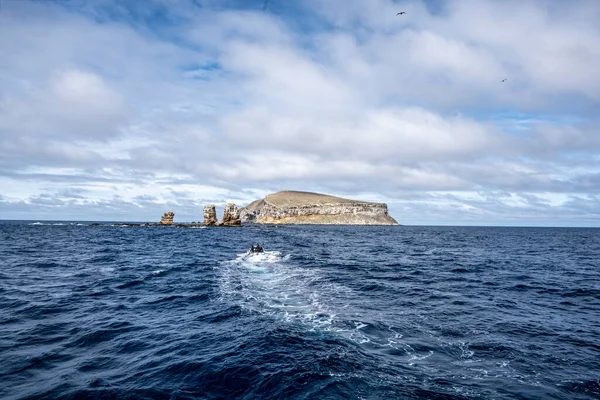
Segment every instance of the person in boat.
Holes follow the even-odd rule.
[[[260,253],[262,253],[264,250],[261,244],[258,244],[255,249],[255,252]]]
[[[250,249],[249,250],[248,249],[249,253],[253,253],[255,252],[255,248],[254,245],[251,245]]]

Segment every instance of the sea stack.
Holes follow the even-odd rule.
[[[224,210],[223,220],[218,223],[218,225],[223,226],[241,226],[240,212],[237,206],[233,203],[227,203]]]
[[[160,220],[160,224],[163,225],[173,225],[174,212],[169,211],[164,213]]]
[[[264,198],[255,201],[240,210],[240,215],[242,223],[275,224],[308,224],[331,225],[399,225],[388,213],[387,205],[383,203],[377,203],[346,199],[324,194],[294,191],[282,191],[268,195]]]
[[[203,214],[204,220],[203,225],[208,226],[213,226],[217,224],[217,222],[216,209],[214,205],[206,205],[203,210]]]

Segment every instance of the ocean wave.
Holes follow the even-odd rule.
[[[184,230],[140,229],[77,229],[69,223],[62,227],[28,226],[31,222],[0,221],[0,376],[0,398],[144,397],[149,398],[416,398],[560,398],[595,399],[600,395],[597,377],[600,328],[597,323],[600,270],[589,265],[599,258],[600,238],[596,229],[541,230],[480,228],[406,227],[396,230],[374,228],[297,226],[276,230],[255,225],[250,229],[208,229],[200,236]],[[239,251],[243,243],[267,243],[269,251],[251,256]]]

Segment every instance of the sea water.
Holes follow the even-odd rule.
[[[385,399],[390,398],[431,399],[600,399],[600,229],[434,227],[248,226],[240,228],[181,229],[165,227],[95,226],[86,223],[0,221],[0,398],[104,398]],[[266,252],[249,256],[245,249],[262,242]]]

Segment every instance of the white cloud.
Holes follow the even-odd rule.
[[[311,119],[303,118],[292,110],[291,115],[280,115],[263,108],[249,108],[239,113],[226,116],[223,121],[224,131],[232,144],[249,149],[273,149],[287,151],[291,153],[305,152],[335,159],[367,160],[372,161],[393,159],[399,162],[430,161],[464,157],[477,158],[487,156],[492,150],[497,153],[500,146],[504,146],[511,141],[500,136],[493,127],[460,117],[445,117],[419,108],[412,107],[403,109],[354,110],[354,115],[342,116],[321,116],[317,114]]]
[[[250,200],[273,189],[319,190],[351,197],[374,196],[402,206],[398,211],[472,223],[491,216],[498,221],[561,214],[573,221],[588,221],[597,215],[583,201],[596,197],[600,188],[598,117],[593,114],[600,102],[600,26],[600,5],[596,2],[457,0],[441,1],[437,10],[420,0],[397,3],[390,0],[306,2],[295,4],[303,12],[292,15],[235,9],[207,1],[201,9],[189,2],[169,10],[172,22],[151,22],[153,1],[135,10],[110,1],[97,8],[91,3],[80,9],[51,2],[23,2],[3,4],[0,51],[12,57],[0,59],[0,177],[15,190],[3,193],[3,207],[14,205],[26,214],[38,207],[79,207],[80,213],[130,206],[139,215],[170,205],[185,208],[190,216],[201,201]],[[113,6],[115,21],[100,13]],[[472,199],[470,193],[484,194]]]
[[[43,100],[44,111],[48,113],[47,118],[56,130],[63,128],[58,134],[62,136],[69,132],[73,132],[74,138],[89,139],[105,139],[118,133],[118,126],[125,121],[128,111],[123,98],[113,90],[98,76],[94,74],[77,70],[64,70],[56,73],[51,79],[47,98]]]

